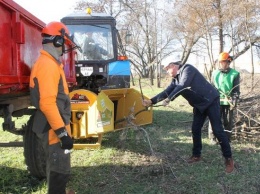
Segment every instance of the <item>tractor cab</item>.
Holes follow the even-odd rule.
[[[116,22],[114,18],[106,14],[100,13],[95,14],[83,12],[78,13],[74,13],[63,18],[61,20],[68,28],[74,41],[81,49],[74,52],[75,77],[77,85],[73,89],[86,89],[97,93],[103,89],[129,88],[130,78],[130,63],[126,57],[119,57],[118,52],[125,53],[118,48],[124,48],[118,44],[121,42],[120,40],[119,34],[116,28]],[[65,68],[65,73],[67,73]]]

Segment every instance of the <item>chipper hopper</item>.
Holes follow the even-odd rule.
[[[90,148],[96,148],[100,146],[102,138],[102,134],[109,132],[133,127],[133,125],[138,126],[148,124],[152,122],[152,111],[147,109],[143,107],[141,102],[142,98],[140,94],[137,90],[130,88],[123,88],[125,89],[120,89],[102,90],[98,95],[94,93],[87,90],[76,90],[70,93],[71,100],[72,104],[72,117],[71,121],[72,129],[72,135],[75,140],[80,139],[93,138],[97,138],[97,142],[91,143],[74,143],[74,149],[78,149],[87,147]]]

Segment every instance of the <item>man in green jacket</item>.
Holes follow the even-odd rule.
[[[236,106],[239,99],[240,93],[240,86],[239,88],[240,80],[240,73],[234,69],[230,68],[230,64],[232,60],[232,57],[227,52],[223,52],[219,54],[218,62],[219,60],[219,69],[214,71],[212,75],[212,81],[214,85],[218,90],[220,94],[220,108],[222,119],[226,134],[227,134],[229,140],[230,142],[232,132],[232,128],[233,122],[232,123],[233,115],[233,110]],[[212,133],[211,127],[209,127],[209,137],[212,142],[214,141],[214,136]]]

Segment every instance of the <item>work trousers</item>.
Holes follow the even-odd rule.
[[[221,147],[222,154],[225,158],[229,158],[232,157],[231,148],[227,137],[224,131],[224,129],[221,121],[220,108],[219,98],[216,98],[208,108],[202,113],[198,110],[199,109],[194,108],[194,113],[193,118],[192,129],[193,147],[192,152],[193,156],[199,156],[201,155],[202,145],[202,138],[201,134],[202,132],[202,128],[207,117],[209,118],[212,128],[214,136],[216,137]]]
[[[227,136],[229,141],[231,141],[232,132],[233,122],[233,110],[232,108],[231,110],[229,105],[220,105],[220,112],[222,120],[224,126],[225,132]],[[213,133],[211,124],[209,122],[208,133],[209,139],[213,141],[215,140],[214,134]]]
[[[232,108],[231,110],[229,105],[221,105],[220,108],[220,110],[222,118],[225,131],[226,134],[230,142],[232,133],[233,117],[233,110]]]
[[[71,168],[70,159],[70,153],[65,154],[65,150],[61,148],[60,142],[49,145],[49,141],[50,134],[52,129],[48,131],[44,133],[38,134],[37,135],[41,140],[45,154],[46,162],[46,172],[47,180],[48,194],[66,194],[66,185],[69,180],[70,174],[70,166]]]

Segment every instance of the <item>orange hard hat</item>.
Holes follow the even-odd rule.
[[[51,22],[49,23],[44,27],[42,31],[42,35],[58,36],[62,36],[64,38],[66,43],[69,44],[71,43],[71,40],[69,36],[69,31],[68,29],[63,23],[59,22]]]
[[[219,54],[218,61],[230,61],[231,62],[232,61],[232,57],[228,54],[230,53],[224,52],[223,52]]]

